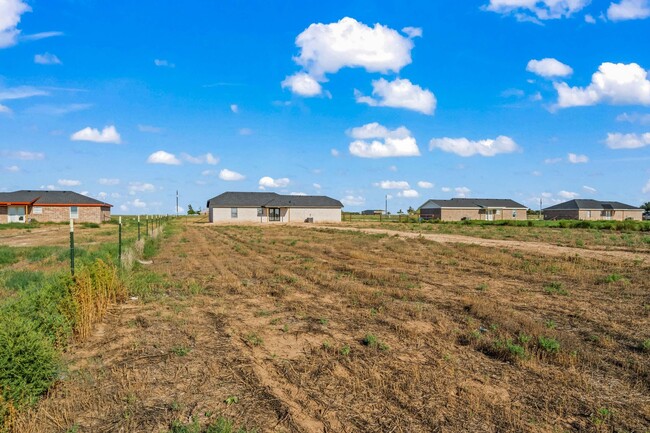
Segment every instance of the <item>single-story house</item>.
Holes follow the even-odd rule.
[[[572,219],[579,220],[616,220],[620,221],[628,219],[642,221],[643,209],[629,205],[614,201],[602,201],[590,199],[574,199],[555,205],[543,209],[544,220]]]
[[[449,200],[439,200],[431,199],[420,206],[419,210],[421,219],[436,219],[444,221],[477,220],[485,220],[489,221],[498,220],[527,220],[527,207],[509,199],[492,199],[470,198],[454,198]]]
[[[207,201],[207,207],[209,211],[209,221],[213,223],[222,222],[258,222],[262,223],[273,222],[341,222],[341,210],[343,206],[341,202],[326,196],[314,196],[282,195],[271,192],[225,192]]]
[[[69,191],[20,190],[13,192],[0,192],[0,223],[23,223],[31,221],[46,222],[66,222],[72,219],[76,222],[85,222],[100,223],[110,220],[110,211],[111,205],[75,192]]]
[[[365,210],[361,211],[361,215],[383,215],[385,214],[384,210],[376,210],[368,209],[370,210]]]

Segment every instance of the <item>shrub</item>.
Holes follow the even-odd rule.
[[[25,405],[32,404],[46,391],[57,374],[59,367],[58,356],[53,344],[49,339],[44,338],[36,323],[15,313],[10,315],[4,314],[0,324],[0,421],[8,415],[13,407],[19,408]]]
[[[42,283],[45,279],[43,272],[35,271],[21,270],[19,271],[9,271],[3,275],[4,283],[5,287],[12,290],[25,290],[28,286]]]

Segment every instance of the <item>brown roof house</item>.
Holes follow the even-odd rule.
[[[209,221],[213,223],[224,222],[236,223],[245,222],[271,223],[276,222],[341,222],[341,210],[343,206],[341,202],[326,196],[314,196],[282,195],[271,192],[225,192],[207,201],[207,206],[209,210]]]
[[[527,207],[509,199],[492,199],[470,198],[454,198],[449,200],[437,200],[433,199],[429,200],[420,206],[419,210],[421,218],[426,219],[436,219],[444,221],[477,220],[495,221],[496,220],[527,220]]]
[[[0,223],[23,223],[31,221],[46,222],[66,222],[72,219],[76,222],[87,222],[100,223],[110,220],[110,209],[112,205],[103,202],[72,191],[56,191],[22,190],[13,192],[0,192]]]
[[[549,220],[567,219],[584,220],[616,220],[620,221],[629,219],[636,220],[642,220],[643,209],[629,205],[614,201],[601,201],[590,199],[575,199],[569,201],[545,208],[543,211],[544,219]]]

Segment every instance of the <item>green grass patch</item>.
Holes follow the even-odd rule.
[[[18,257],[14,248],[7,246],[0,246],[0,265],[10,265],[18,261]]]
[[[43,283],[45,279],[45,275],[41,271],[18,270],[8,270],[0,274],[0,286],[4,286],[6,288],[15,291],[23,290],[32,285],[39,285]]]

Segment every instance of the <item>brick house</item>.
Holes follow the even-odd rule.
[[[245,222],[269,223],[280,222],[341,222],[341,210],[343,206],[341,202],[326,196],[306,196],[282,195],[271,192],[225,192],[207,201],[207,206],[209,213],[209,221],[213,223],[222,222],[236,223]]]
[[[450,200],[429,200],[420,206],[419,210],[421,218],[426,219],[435,219],[445,221],[476,220],[484,220],[488,221],[503,220],[527,220],[527,207],[509,199],[492,199],[470,198],[454,198]]]
[[[545,220],[571,219],[580,220],[611,220],[622,221],[628,219],[642,221],[643,209],[615,201],[603,201],[588,199],[575,199],[542,209]]]
[[[0,193],[0,223],[23,223],[31,221],[46,222],[66,222],[72,219],[76,222],[85,222],[100,223],[110,220],[110,209],[113,205],[70,191],[56,191],[23,190],[19,191]]]

